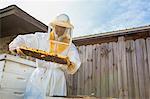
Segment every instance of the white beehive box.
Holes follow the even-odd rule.
[[[23,97],[27,81],[28,81],[28,79],[33,71],[36,67],[35,66],[35,62],[34,62],[24,59],[14,56],[6,54],[2,54],[1,56],[0,54],[0,99],[23,99]]]
[[[1,54],[0,57],[0,99],[23,99],[24,95],[25,87],[26,89],[26,84],[31,74],[36,67],[35,64],[35,62],[15,56],[10,55],[6,54]],[[47,99],[98,99],[96,98],[85,97],[81,98],[73,97],[74,98],[68,97],[48,97],[47,95]]]

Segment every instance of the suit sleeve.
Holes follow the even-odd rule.
[[[74,64],[72,66],[67,68],[67,70],[66,70],[68,74],[74,74],[79,68],[81,64],[81,63],[78,51],[75,45],[73,44],[72,44],[68,53],[69,60]]]
[[[37,48],[37,39],[35,35],[36,34],[29,34],[25,35],[18,35],[9,45],[9,50],[13,50],[21,46],[25,46],[33,48]]]

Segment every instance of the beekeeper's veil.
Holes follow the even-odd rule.
[[[61,14],[57,16],[56,19],[49,24],[49,29],[48,33],[49,32],[50,48],[51,49],[50,52],[59,53],[63,52],[68,46],[69,48],[70,43],[71,45],[72,39],[72,34],[73,26],[70,22],[70,21],[69,17],[65,14]]]

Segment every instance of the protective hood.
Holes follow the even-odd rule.
[[[53,28],[49,27],[48,30],[48,38],[50,42],[50,53],[53,53],[60,54],[71,45],[72,39],[72,29],[70,28],[66,28],[65,26],[64,34],[63,32],[60,36],[58,32],[60,31],[55,30],[58,28],[54,27],[51,27]]]

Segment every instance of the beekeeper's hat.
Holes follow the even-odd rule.
[[[56,25],[64,27],[73,29],[73,25],[70,23],[70,19],[69,19],[68,15],[64,14],[61,14],[57,16],[55,20],[50,23],[50,27],[51,26],[55,27]]]

